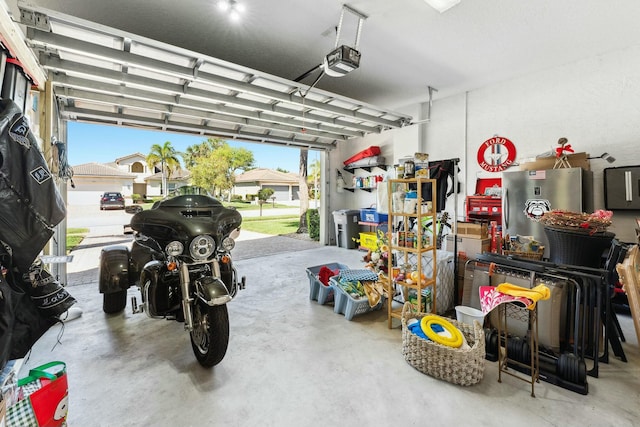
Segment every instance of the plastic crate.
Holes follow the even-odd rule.
[[[360,232],[359,234],[360,238],[359,239],[360,247],[368,249],[374,251],[377,249],[377,236],[375,232]]]
[[[319,304],[323,305],[331,300],[333,296],[333,288],[330,286],[326,286],[319,280],[318,275],[322,267],[325,266],[333,271],[338,270],[347,270],[350,268],[343,264],[334,262],[306,268],[306,270],[310,284],[310,290],[309,299],[312,300],[318,301]]]
[[[338,314],[343,314],[347,320],[352,320],[355,315],[363,314],[366,313],[381,309],[383,306],[386,298],[382,295],[380,302],[375,307],[371,307],[366,295],[359,299],[354,298],[343,289],[336,280],[334,275],[330,280],[331,287],[334,289],[334,312]]]
[[[380,223],[387,222],[388,218],[388,214],[381,214],[376,211],[376,209],[370,208],[361,208],[360,211],[360,220],[363,222],[376,223]]]

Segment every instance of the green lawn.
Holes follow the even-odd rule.
[[[299,225],[299,217],[296,215],[286,215],[284,216],[252,217],[243,218],[241,229],[265,234],[274,235],[295,233]]]
[[[71,251],[79,245],[90,230],[86,228],[68,228],[67,233],[66,242],[67,252]]]
[[[238,211],[259,210],[261,205],[256,204],[236,202],[223,202],[223,205],[227,207],[235,207]],[[272,210],[292,208],[292,206],[281,204],[275,203],[275,205],[270,202],[268,202],[262,205],[263,211]],[[144,209],[150,209],[154,203],[144,203],[139,205]]]
[[[256,204],[236,202],[223,202],[224,205],[228,207],[235,207],[238,211],[249,210],[259,210],[261,205]],[[263,204],[262,207],[263,211],[281,209],[292,208],[292,206],[281,204],[275,203],[275,205],[270,201]]]

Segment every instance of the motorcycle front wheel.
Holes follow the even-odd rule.
[[[226,305],[210,306],[198,300],[193,308],[194,327],[191,333],[191,340],[192,348],[197,360],[203,367],[211,367],[216,365],[221,362],[225,355],[227,350],[229,338],[229,322],[228,313]]]

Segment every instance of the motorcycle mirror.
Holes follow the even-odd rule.
[[[125,208],[125,212],[129,214],[136,214],[142,211],[143,210],[142,206],[132,205],[130,206],[126,206]]]

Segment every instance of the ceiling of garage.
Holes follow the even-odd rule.
[[[203,133],[217,133],[252,140],[327,148],[345,139],[406,124],[413,118],[387,110],[428,100],[431,86],[435,99],[634,45],[640,40],[640,1],[620,0],[613,4],[593,0],[542,0],[523,2],[508,0],[464,0],[441,15],[422,0],[352,0],[347,5],[364,15],[358,49],[362,55],[360,68],[340,78],[323,76],[312,90],[307,89],[319,75],[318,66],[336,44],[336,31],[344,2],[337,0],[239,0],[246,8],[239,22],[231,22],[216,6],[216,0],[109,0],[37,0],[29,2],[31,12],[40,7],[65,13],[112,28],[70,20],[47,11],[54,32],[30,29],[27,35],[45,67],[56,74],[56,92],[69,119],[81,119],[81,109],[95,111],[98,120]],[[357,16],[345,13],[338,44],[355,45]],[[314,69],[298,84],[292,82]]]

